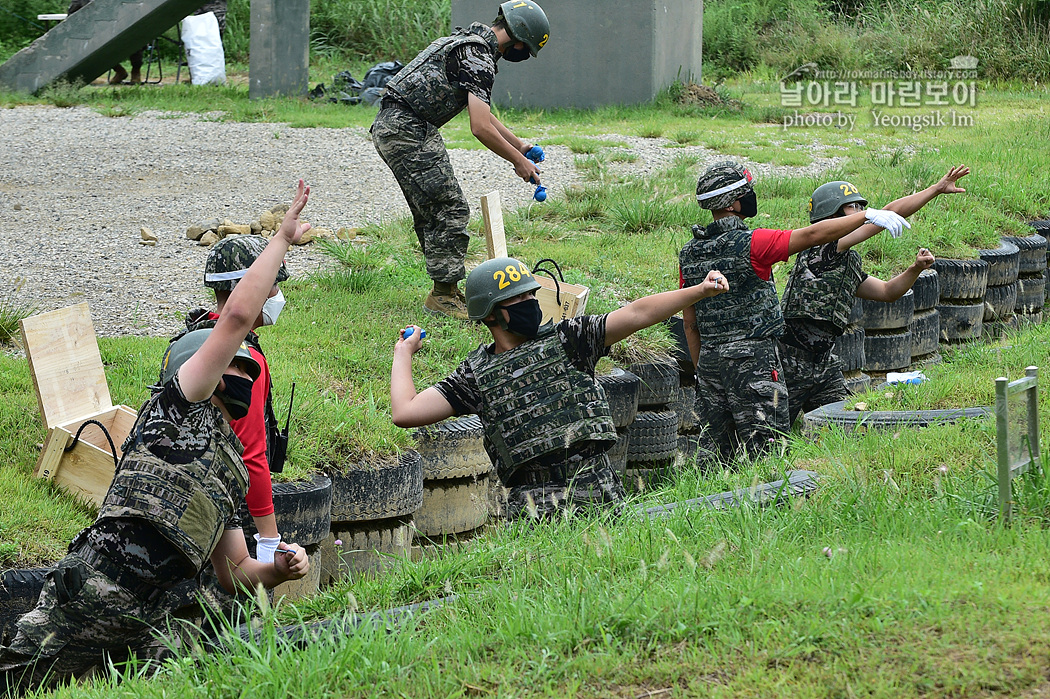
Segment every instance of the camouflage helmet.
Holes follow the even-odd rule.
[[[511,38],[518,42],[524,43],[532,57],[536,57],[540,49],[544,47],[549,37],[550,26],[546,14],[538,4],[529,0],[509,0],[500,4],[497,20],[503,19],[507,27],[507,31]]]
[[[499,257],[482,263],[472,270],[467,278],[465,286],[465,294],[469,319],[480,320],[488,316],[496,304],[521,294],[538,289],[540,285],[535,279],[525,264],[516,259],[508,257]]]
[[[812,194],[809,203],[810,222],[814,223],[837,215],[842,206],[853,203],[858,203],[865,207],[869,204],[853,184],[843,181],[833,181],[820,186]]]
[[[170,343],[162,359],[159,383],[162,387],[174,377],[180,367],[203,346],[205,341],[214,329],[206,328],[185,333]],[[259,364],[251,354],[247,345],[243,341],[234,356],[247,364],[247,372],[253,380],[257,379],[261,372],[261,368]]]
[[[737,200],[754,192],[752,184],[753,176],[747,168],[733,161],[718,161],[709,167],[699,176],[696,192],[697,201],[701,208],[709,210],[716,210],[728,208]]]
[[[268,242],[264,237],[253,235],[230,235],[216,243],[211,249],[206,260],[204,274],[204,285],[215,290],[232,291],[235,281],[243,277],[247,270],[267,246]],[[286,280],[290,277],[283,262],[274,281],[278,283]]]

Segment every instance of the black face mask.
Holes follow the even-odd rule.
[[[233,420],[244,418],[247,414],[251,403],[253,380],[230,374],[224,374],[225,390],[221,391],[217,388],[214,393],[222,401]]]
[[[520,62],[529,59],[531,55],[527,47],[525,47],[518,49],[513,46],[508,46],[502,53],[502,57],[509,62]]]
[[[523,337],[530,339],[537,336],[542,318],[542,313],[538,299],[529,299],[510,305],[498,307],[507,311],[508,319],[504,327],[508,331]]]
[[[739,199],[741,206],[741,210],[738,216],[742,219],[753,217],[757,215],[757,199],[756,195],[752,190],[752,192]]]

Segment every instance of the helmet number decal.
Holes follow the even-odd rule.
[[[493,274],[493,279],[498,281],[498,288],[501,290],[509,287],[512,282],[517,282],[521,280],[523,276],[532,276],[531,273],[523,263],[519,263],[519,265],[507,265],[505,269],[496,270]]]
[[[859,193],[859,191],[856,187],[849,183],[845,183],[838,186],[843,192],[843,196],[848,196]]]
[[[544,34],[543,40],[539,42],[538,47],[542,49],[547,42],[549,38],[549,34]]]

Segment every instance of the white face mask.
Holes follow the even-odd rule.
[[[262,307],[263,325],[274,325],[276,322],[286,302],[282,292],[278,289],[277,295],[267,298]]]

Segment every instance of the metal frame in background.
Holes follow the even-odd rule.
[[[999,508],[1001,521],[1007,522],[1011,519],[1013,502],[1011,482],[1014,477],[1035,469],[1041,469],[1040,457],[1037,366],[1030,366],[1025,369],[1026,377],[1010,382],[1004,377],[996,378],[996,423]],[[1010,454],[1010,433],[1008,424],[1010,397],[1023,392],[1027,403],[1027,432],[1021,439],[1027,441],[1027,450],[1022,449],[1026,454],[1015,463],[1011,463]]]

